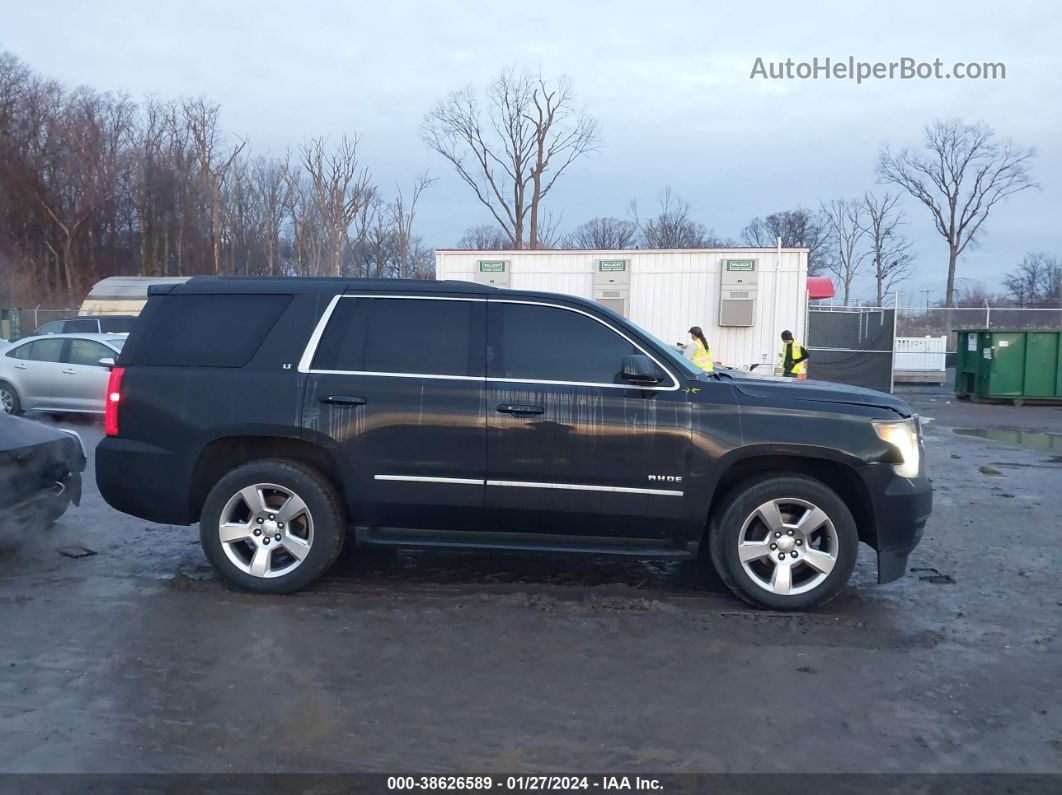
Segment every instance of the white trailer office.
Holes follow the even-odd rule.
[[[776,362],[782,330],[791,330],[799,341],[805,339],[808,293],[806,248],[733,248],[709,249],[579,250],[436,250],[436,278],[474,282],[515,289],[562,293],[596,300],[627,317],[668,343],[688,342],[687,330],[694,325],[701,326],[713,349],[713,359],[731,366]]]

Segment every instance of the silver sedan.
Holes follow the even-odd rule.
[[[0,348],[0,409],[5,413],[17,414],[23,411],[42,411],[102,414],[109,372],[127,337],[110,334],[51,334],[45,336],[29,337]]]

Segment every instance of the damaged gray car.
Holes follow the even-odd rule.
[[[0,413],[0,529],[7,530],[26,528],[34,529],[48,526],[60,518],[72,503],[80,504],[82,475],[86,465],[86,454],[79,435],[75,432]]]

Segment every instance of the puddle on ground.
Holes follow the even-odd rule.
[[[1026,446],[1038,449],[1062,451],[1062,435],[1042,432],[1033,432],[1014,429],[969,429],[957,428],[953,431],[959,435],[976,437],[998,442]]]

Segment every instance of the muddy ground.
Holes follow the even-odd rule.
[[[927,436],[937,506],[905,580],[877,587],[872,555],[863,554],[850,589],[821,611],[793,616],[758,612],[742,605],[696,565],[546,555],[347,550],[334,573],[314,589],[289,597],[256,597],[229,591],[214,578],[199,549],[196,528],[151,525],[110,510],[95,491],[90,462],[84,502],[46,533],[4,536],[0,547],[0,771],[155,771],[598,772],[833,771],[1062,772],[1062,665],[1059,620],[1062,609],[1062,452],[956,434],[954,428],[1015,428],[1062,433],[1062,409],[958,405],[944,389],[913,388],[904,393],[930,421]],[[95,423],[67,421],[93,446],[102,434]],[[66,558],[56,548],[77,544],[97,553],[85,558]]]

